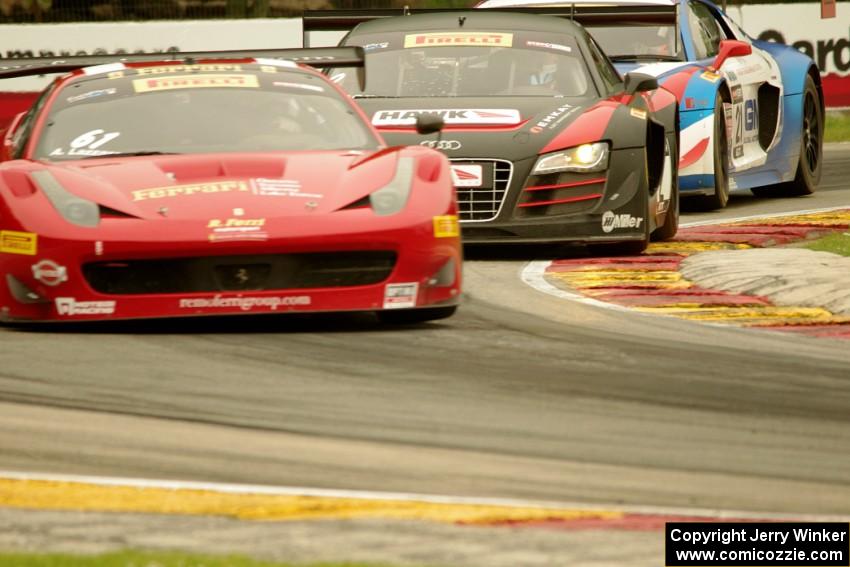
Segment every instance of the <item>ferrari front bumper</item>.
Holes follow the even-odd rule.
[[[462,254],[459,236],[435,235],[435,223],[430,218],[411,224],[387,222],[380,231],[373,228],[374,223],[347,223],[347,230],[334,234],[278,235],[259,242],[236,241],[211,244],[209,240],[185,240],[118,238],[64,240],[40,236],[35,255],[2,255],[0,266],[5,281],[0,281],[0,319],[7,321],[71,321],[181,317],[217,315],[307,312],[373,311],[455,305],[460,298]],[[392,258],[380,275],[344,277],[346,267],[345,258],[362,254]],[[304,265],[291,262],[294,257],[312,258],[310,277],[287,274],[287,270],[305,270]],[[107,274],[137,269],[121,278],[93,277],[92,265]],[[336,258],[332,274],[323,274],[322,258]],[[171,266],[188,266],[179,277],[169,277],[167,273]],[[139,265],[156,265],[160,270],[138,270]],[[134,284],[134,278],[148,278]]]

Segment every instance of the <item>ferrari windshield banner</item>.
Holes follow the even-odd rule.
[[[509,33],[465,32],[450,32],[446,33],[426,33],[405,35],[404,48],[423,47],[470,46],[512,47],[513,34]]]
[[[405,110],[384,110],[376,112],[372,119],[372,124],[379,127],[384,126],[410,126],[415,124],[417,119],[421,115],[433,114],[442,117],[446,125],[517,125],[521,120],[519,111],[515,109],[407,109]]]
[[[134,92],[141,93],[179,89],[214,88],[259,88],[259,83],[256,75],[242,74],[218,74],[214,75],[193,75],[138,79],[133,81]]]

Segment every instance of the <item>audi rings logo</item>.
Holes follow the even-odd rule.
[[[420,142],[420,145],[428,147],[433,149],[450,151],[455,150],[459,150],[462,146],[461,142],[454,140],[429,140]]]

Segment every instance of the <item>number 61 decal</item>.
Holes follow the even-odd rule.
[[[80,135],[70,142],[70,146],[72,150],[87,149],[94,150],[104,145],[110,141],[120,136],[120,132],[111,132],[107,133],[102,129],[94,129]]]

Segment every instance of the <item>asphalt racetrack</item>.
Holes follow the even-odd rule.
[[[527,262],[545,255],[580,253],[567,250],[471,250],[466,268],[465,302],[455,318],[417,328],[384,328],[368,316],[268,317],[74,327],[61,332],[0,329],[0,453],[3,469],[55,473],[179,479],[474,496],[511,497],[586,503],[817,514],[850,514],[850,349],[847,342],[709,325],[606,310],[544,295],[522,284],[518,275]],[[684,215],[683,222],[849,205],[850,145],[828,147],[820,192],[809,198],[763,200],[741,195],[724,212]]]

